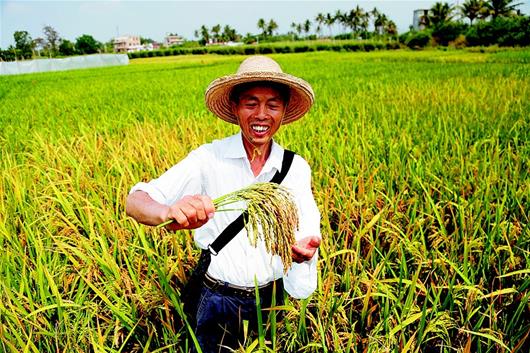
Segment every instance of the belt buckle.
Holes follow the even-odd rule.
[[[250,297],[254,297],[255,295],[255,289],[253,288],[246,288],[244,289],[240,289],[243,295],[244,296],[248,298]]]

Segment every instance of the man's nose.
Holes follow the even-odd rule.
[[[267,108],[265,104],[261,104],[258,106],[258,110],[256,116],[258,118],[263,119],[267,118],[268,112],[267,113]]]

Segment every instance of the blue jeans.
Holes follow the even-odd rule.
[[[195,330],[195,334],[203,352],[205,353],[222,352],[231,352],[244,344],[244,321],[248,321],[248,333],[251,337],[256,335],[258,331],[258,326],[256,302],[254,297],[243,297],[225,294],[219,291],[215,291],[203,286],[196,317],[197,325]],[[270,307],[272,300],[272,290],[268,294],[260,296],[261,309]],[[283,305],[283,288],[276,288],[276,305]],[[269,311],[262,311],[262,322],[264,326],[267,323]],[[247,337],[247,345],[249,342]]]

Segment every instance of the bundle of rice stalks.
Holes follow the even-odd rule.
[[[284,268],[284,273],[288,270],[292,264],[292,252],[291,247],[295,242],[295,236],[294,232],[298,229],[299,223],[297,208],[293,198],[288,189],[281,185],[269,182],[260,182],[230,193],[213,200],[216,212],[228,211],[233,209],[222,208],[238,202],[246,202],[248,215],[245,225],[251,246],[257,247],[258,238],[263,240],[268,252],[281,258]],[[172,220],[159,225],[164,226],[172,222]]]
[[[245,224],[251,246],[256,247],[258,239],[262,239],[268,252],[274,255],[278,255],[282,260],[285,272],[292,265],[292,256],[291,247],[295,242],[295,237],[294,233],[298,228],[299,222],[296,204],[287,188],[279,184],[267,182],[253,184],[242,189],[220,197],[212,202],[218,211],[223,211],[222,207],[228,205],[238,202],[243,201],[247,204],[248,219]]]

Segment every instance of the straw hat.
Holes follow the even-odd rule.
[[[232,90],[236,85],[249,82],[266,81],[281,83],[289,87],[290,98],[281,124],[286,124],[294,121],[302,117],[311,107],[314,101],[314,93],[310,85],[303,79],[284,73],[278,63],[269,57],[261,56],[253,56],[244,60],[240,65],[236,74],[221,77],[213,81],[206,90],[205,95],[205,103],[209,110],[222,119],[233,124],[238,124],[236,116],[233,113],[230,100],[230,94]]]

